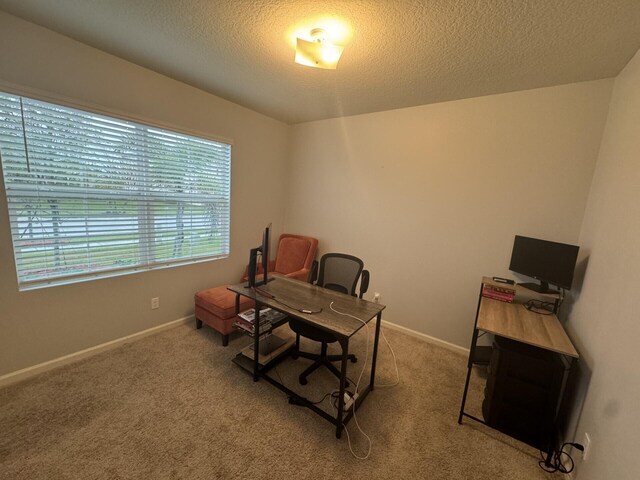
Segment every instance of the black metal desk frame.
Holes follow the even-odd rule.
[[[385,306],[352,297],[347,297],[357,303],[364,302],[370,305],[375,305],[377,312],[368,318],[361,318],[367,323],[375,317],[376,323],[370,378],[369,384],[362,390],[353,405],[345,415],[345,405],[344,398],[350,337],[359,331],[364,325],[360,323],[359,327],[354,329],[350,334],[343,333],[315,321],[319,317],[315,315],[301,313],[280,303],[275,299],[263,296],[248,288],[243,284],[228,287],[236,294],[236,314],[239,313],[240,296],[245,296],[255,301],[255,311],[259,312],[264,305],[302,321],[311,323],[316,327],[322,328],[335,336],[342,349],[341,374],[337,412],[336,417],[332,416],[311,402],[268,375],[269,370],[285,359],[290,353],[292,349],[287,349],[264,366],[260,366],[258,353],[260,337],[268,332],[260,332],[259,320],[255,322],[253,362],[240,352],[232,361],[254,376],[252,380],[257,381],[262,378],[289,396],[291,403],[306,407],[336,426],[336,437],[341,438],[342,431],[369,393],[374,390],[375,375],[382,311]],[[290,282],[295,288],[306,289],[313,289],[314,301],[321,304],[322,308],[328,310],[331,302],[340,296],[344,299],[345,295],[295,280],[281,277],[277,277],[272,282]],[[269,331],[287,322],[289,318],[285,318],[274,325]],[[274,284],[270,283],[260,288],[268,291]],[[359,312],[347,312],[357,317]]]

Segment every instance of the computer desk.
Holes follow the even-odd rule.
[[[290,348],[264,366],[260,365],[258,357],[255,353],[259,351],[259,339],[262,334],[259,330],[259,320],[255,325],[253,361],[240,353],[233,361],[252,374],[255,382],[262,378],[287,394],[290,398],[290,402],[307,407],[336,426],[336,437],[340,438],[343,429],[367,396],[374,388],[376,363],[382,312],[385,306],[285,277],[274,275],[273,280],[259,288],[276,297],[272,298],[261,295],[244,284],[233,285],[227,288],[237,294],[236,303],[236,314],[239,309],[239,300],[241,295],[254,300],[256,312],[265,305],[289,316],[317,327],[333,334],[342,348],[341,375],[337,413],[334,417],[266,374],[271,368],[288,356]],[[349,343],[349,339],[375,317],[376,324],[369,384],[358,392],[359,396],[345,415],[345,404],[344,399]],[[332,302],[335,309],[340,312],[349,314],[362,320],[362,322],[348,316],[338,314],[330,308]],[[309,314],[301,313],[299,309],[317,310],[322,309],[319,313]]]
[[[558,295],[538,293],[519,285],[507,285],[495,281],[488,277],[483,277],[481,284],[475,321],[467,366],[467,372],[462,400],[458,419],[458,423],[462,424],[463,416],[487,425],[485,421],[466,412],[465,408],[472,368],[476,364],[485,364],[489,362],[485,351],[491,347],[481,347],[477,345],[480,330],[486,332],[556,353],[569,359],[569,367],[573,366],[573,361],[579,357],[578,353],[555,314],[549,315],[542,315],[526,310],[522,304],[527,300],[532,299],[543,300],[549,302],[558,302]],[[482,291],[485,286],[504,287],[512,288],[516,293],[513,303],[508,303],[484,297]],[[546,462],[549,466],[553,452],[553,439],[549,439]]]

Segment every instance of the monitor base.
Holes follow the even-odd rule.
[[[526,283],[518,283],[518,285],[538,293],[555,294],[559,294],[561,291],[550,289],[549,284],[545,282],[538,283],[532,282],[528,282]]]

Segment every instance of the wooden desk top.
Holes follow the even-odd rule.
[[[529,311],[520,303],[509,303],[482,297],[479,308],[476,328],[485,331],[535,346],[573,357],[578,358],[578,353],[555,315],[542,315]],[[523,287],[517,287],[516,299],[522,293]],[[532,292],[529,298],[539,298],[539,294]],[[510,285],[499,284],[506,287]],[[493,283],[483,281],[483,283]]]
[[[259,301],[263,304],[343,337],[350,337],[365,325],[361,322],[346,315],[341,315],[331,310],[330,305],[333,301],[333,307],[340,312],[347,313],[367,322],[385,309],[384,305],[375,303],[319,287],[293,279],[274,275],[274,280],[260,288],[274,295],[275,299],[262,296],[240,284],[230,286],[229,290]],[[317,310],[322,308],[322,312],[313,314],[304,314],[295,309]]]

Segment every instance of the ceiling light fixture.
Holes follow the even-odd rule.
[[[337,64],[343,51],[344,47],[339,45],[335,45],[327,41],[325,29],[315,28],[311,32],[311,41],[303,39],[298,37],[296,43],[296,51],[295,62],[302,65],[319,68],[328,69],[336,69]]]

